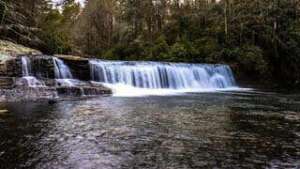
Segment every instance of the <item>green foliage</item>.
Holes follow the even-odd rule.
[[[152,54],[151,53],[152,57],[152,58],[149,59],[155,61],[163,60],[167,60],[168,56],[168,55],[170,48],[167,42],[166,41],[165,35],[164,37],[163,35],[159,37],[155,42],[152,48],[150,49]]]
[[[57,54],[66,54],[71,52],[74,47],[72,39],[71,28],[73,25],[77,16],[80,11],[80,6],[73,0],[69,0],[68,2],[64,4],[62,8],[63,8],[62,12],[61,12],[57,9],[52,9],[41,18],[40,27],[43,31],[40,35],[41,40],[45,42],[45,47],[44,51],[51,54],[59,53]]]
[[[216,40],[212,38],[208,37],[203,37],[205,38],[197,39],[194,43],[195,49],[197,54],[196,55],[196,62],[202,62],[215,63],[223,61],[219,58],[218,59],[219,53],[219,52],[221,49],[221,48]]]
[[[238,62],[240,66],[239,66],[242,71],[247,73],[248,74],[253,74],[262,77],[268,74],[268,64],[266,60],[264,59],[263,50],[256,46],[246,45],[244,46],[243,46],[239,49],[237,49],[238,53],[237,60],[237,64]]]
[[[169,61],[176,62],[176,61],[183,62],[194,62],[195,57],[196,53],[196,51],[192,43],[189,41],[185,39],[181,40],[172,45],[170,51],[169,50],[169,55],[167,60]]]
[[[4,1],[0,0],[0,24],[1,26],[4,22],[5,17],[7,12],[8,12],[7,9],[8,11],[7,7],[7,3]]]

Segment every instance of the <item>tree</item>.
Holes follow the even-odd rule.
[[[92,0],[87,2],[86,6],[79,17],[74,34],[75,40],[80,47],[84,53],[92,55],[101,55],[105,49],[110,49],[112,42],[112,35],[114,27],[114,13],[115,1],[107,0]]]

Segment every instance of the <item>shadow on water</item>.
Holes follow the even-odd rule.
[[[40,103],[13,103],[1,105],[1,109],[6,109],[10,112],[0,117],[0,168],[74,168],[78,169],[101,168],[121,169],[134,168],[164,169],[221,168],[300,168],[300,97],[283,95],[245,92],[225,93],[216,93],[190,94],[178,96],[126,98],[110,97],[100,98],[81,101],[66,101],[51,105]]]

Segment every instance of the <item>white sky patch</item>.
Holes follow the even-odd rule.
[[[79,2],[83,7],[85,0],[75,0],[75,2]],[[57,4],[63,1],[61,0],[53,0],[51,1],[55,4]]]

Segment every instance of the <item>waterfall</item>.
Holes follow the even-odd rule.
[[[32,69],[31,62],[29,58],[25,56],[23,56],[22,58],[21,56],[22,68],[22,75],[23,77],[17,80],[16,85],[17,83],[17,86],[34,87],[43,87],[46,85],[41,81],[36,78],[37,77],[32,76]]]
[[[29,58],[27,57],[23,57],[21,58],[22,66],[22,74],[24,77],[29,76],[30,76],[31,72],[32,74],[31,69],[31,63]]]
[[[135,88],[136,89],[166,89],[175,91],[186,90],[194,91],[199,90],[214,90],[232,88],[236,87],[236,83],[232,72],[229,66],[225,65],[192,64],[176,63],[141,62],[115,62],[96,60],[90,61],[91,76],[93,81],[100,82],[108,85],[114,87],[118,85],[123,85]]]
[[[54,67],[56,82],[56,86],[62,86],[71,87],[75,86],[73,76],[70,69],[62,60],[55,57],[53,59]]]
[[[55,76],[56,79],[73,79],[73,76],[69,68],[62,60],[55,57],[53,58],[54,62]]]

